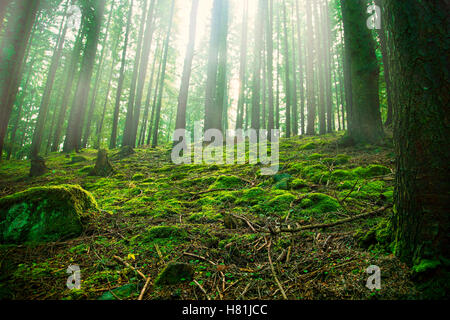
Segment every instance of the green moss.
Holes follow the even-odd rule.
[[[133,175],[132,180],[135,181],[141,181],[145,179],[146,177],[146,175],[140,173],[136,173],[138,174]]]
[[[307,143],[300,147],[301,150],[312,150],[317,148],[319,146],[314,142],[311,142]]]
[[[356,232],[354,236],[357,240],[360,246],[364,248],[369,248],[378,247],[384,250],[392,251],[392,245],[391,247],[392,239],[392,229],[390,221],[387,219],[383,219],[374,226],[368,230],[370,231],[360,229]]]
[[[301,189],[309,186],[306,180],[302,179],[294,179],[291,184],[291,185],[293,189]]]
[[[438,260],[434,260],[422,259],[418,264],[414,265],[412,269],[413,269],[414,272],[419,273],[425,272],[429,270],[435,269],[437,267],[441,265],[441,262]]]
[[[357,178],[356,174],[353,172],[348,170],[338,169],[336,170],[335,170],[331,173],[330,180],[335,182],[340,181],[349,180],[353,180]]]
[[[290,206],[290,205],[296,198],[294,195],[288,192],[285,192],[281,194],[276,196],[268,201],[265,205],[266,209],[268,207],[270,212],[281,212],[289,210]]]
[[[292,178],[291,174],[283,173],[281,174],[274,175],[273,179],[275,183],[276,184],[272,187],[275,189],[283,190],[287,190],[290,189],[290,185]]]
[[[138,294],[138,289],[137,285],[133,284],[128,284],[112,290],[110,291],[112,292],[106,292],[97,299],[100,300],[117,300],[116,296],[120,299],[126,299]]]
[[[340,207],[340,206],[337,200],[325,194],[317,193],[313,193],[306,196],[300,203],[300,207],[303,214],[321,214],[331,212],[336,212]]]
[[[240,205],[247,205],[252,206],[260,203],[264,201],[265,199],[266,191],[263,189],[259,187],[255,187],[250,189],[246,189],[242,191],[242,195],[236,199],[235,204]]]
[[[390,169],[384,166],[380,165],[370,165],[364,168],[360,167],[353,169],[353,172],[359,176],[365,178],[370,178],[378,176],[382,176],[391,173]]]
[[[61,186],[41,187],[32,188],[0,199],[0,242],[7,243],[39,242],[56,241],[67,238],[80,235],[83,229],[84,224],[91,214],[99,211],[98,205],[92,195],[77,185],[59,185]]]
[[[170,262],[161,272],[157,277],[155,281],[155,286],[170,285],[174,285],[183,282],[192,280],[194,272],[192,268],[189,264],[177,262]]]
[[[310,155],[307,158],[310,160],[318,160],[324,157],[325,155],[317,153],[314,153]]]
[[[144,237],[145,241],[151,241],[155,239],[185,239],[187,236],[187,232],[184,230],[180,228],[173,226],[156,226],[149,229],[148,230],[143,237]]]
[[[209,189],[232,189],[241,187],[244,185],[244,181],[240,178],[235,176],[228,176],[222,175],[217,178],[215,182],[211,185]]]

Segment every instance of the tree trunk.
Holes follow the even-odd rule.
[[[391,125],[393,120],[393,111],[392,104],[393,106],[392,97],[392,86],[390,76],[390,70],[388,53],[387,48],[387,43],[386,30],[384,20],[382,17],[381,22],[381,28],[378,33],[380,40],[380,48],[382,53],[383,59],[384,75],[384,79],[386,84],[387,106],[387,115],[386,120],[384,124],[387,127]],[[380,7],[381,10],[384,10],[385,5],[384,4],[385,0],[375,0],[375,4]]]
[[[302,56],[302,49],[301,30],[299,8],[300,7],[299,0],[296,0],[296,15],[297,23],[298,45],[298,54],[299,76],[300,98],[301,103],[300,108],[300,133],[305,135],[305,104],[304,81],[304,76]]]
[[[89,110],[87,116],[86,123],[84,131],[84,135],[82,144],[82,148],[86,148],[91,132],[91,127],[92,119],[96,105],[97,96],[99,87],[101,81],[103,69],[103,63],[105,55],[105,51],[107,47],[110,26],[112,15],[114,11],[114,2],[112,2],[108,19],[105,31],[105,38],[103,42],[102,49],[100,56],[100,59],[96,76]]]
[[[93,7],[86,8],[89,12],[87,18],[89,20],[87,30],[88,30],[86,43],[84,51],[84,55],[81,68],[78,87],[76,92],[73,106],[70,113],[66,137],[64,144],[64,152],[69,153],[75,150],[78,151],[81,145],[81,138],[83,125],[83,121],[85,116],[86,103],[88,98],[95,59],[99,39],[99,35],[105,7],[105,0],[100,0],[92,3]]]
[[[396,151],[396,173],[395,208],[392,222],[394,234],[395,253],[400,259],[413,266],[419,281],[424,281],[424,290],[427,297],[445,299],[449,294],[448,262],[450,258],[449,230],[450,186],[449,171],[450,156],[448,147],[450,104],[449,97],[450,87],[448,79],[449,59],[442,56],[449,49],[448,0],[438,0],[431,2],[406,2],[386,0],[385,22],[388,30],[392,36],[389,49],[395,92],[394,107],[394,143]]]
[[[116,95],[115,106],[114,110],[112,127],[112,131],[110,139],[110,149],[116,148],[117,134],[119,116],[120,108],[120,104],[122,93],[125,74],[126,57],[130,31],[131,25],[132,15],[134,0],[131,0],[130,6],[128,14],[127,21],[126,31],[122,54],[122,59],[118,84]]]
[[[315,90],[314,85],[315,81],[314,76],[314,33],[312,21],[312,17],[311,0],[306,0],[306,17],[307,23],[308,45],[307,43],[308,52],[306,60],[306,69],[307,109],[307,129],[306,133],[309,135],[315,135],[316,104],[315,97]]]
[[[370,29],[367,28],[366,22],[368,18],[366,0],[359,0],[349,1],[341,0],[341,4],[343,17],[345,38],[346,53],[350,66],[352,94],[352,102],[351,109],[347,111],[349,116],[348,131],[348,136],[352,142],[359,143],[378,143],[383,137],[383,132],[380,109],[379,98],[379,68],[377,59],[375,53],[375,44]]]
[[[144,32],[144,28],[146,19],[147,5],[148,1],[144,0],[143,8],[142,12],[140,28],[136,53],[134,64],[129,96],[124,132],[122,142],[122,146],[132,146],[131,139],[133,122],[134,104],[136,91],[136,87],[139,68],[141,57],[142,45]]]
[[[44,128],[47,118],[51,94],[53,89],[56,73],[59,66],[66,35],[68,27],[68,23],[66,15],[68,4],[67,2],[66,10],[63,17],[61,24],[58,41],[57,42],[53,54],[47,77],[46,83],[38,115],[36,127],[34,132],[33,139],[31,147],[31,155],[30,153],[32,159],[37,157],[40,151],[42,140]]]
[[[162,98],[164,90],[164,84],[166,72],[167,59],[168,55],[169,45],[172,27],[173,21],[174,12],[175,0],[172,1],[169,24],[168,27],[167,36],[165,40],[164,49],[164,56],[162,62],[161,77],[158,97],[158,101],[156,107],[155,122],[155,126],[153,134],[152,146],[153,148],[157,146],[160,120],[160,116],[162,103]]]
[[[239,94],[237,112],[236,125],[236,129],[242,129],[244,120],[244,106],[246,97],[245,96],[246,83],[247,59],[248,35],[248,0],[243,0],[245,1],[244,5],[242,23],[242,30],[240,52],[240,59],[239,82]]]
[[[0,121],[0,159],[1,161],[6,132],[9,120],[21,77],[22,65],[28,41],[30,37],[31,30],[35,21],[40,1],[38,0],[32,0],[26,1],[20,0],[14,2],[11,18],[7,25],[6,30],[1,43],[0,52],[0,114],[2,115]],[[3,50],[7,47],[12,50]]]
[[[290,138],[291,134],[291,86],[290,77],[289,54],[289,45],[287,27],[287,17],[286,0],[283,0],[283,9],[284,31],[284,40],[285,72],[285,80],[286,86],[285,84],[286,98],[286,138]]]
[[[177,111],[176,122],[175,129],[186,129],[186,111],[188,99],[189,87],[192,68],[192,63],[194,55],[195,43],[196,37],[197,19],[197,15],[199,3],[199,0],[193,0],[192,3],[190,19],[190,25],[189,40],[188,44],[184,63],[184,67],[180,91],[178,99],[178,104]]]
[[[146,78],[148,67],[148,65],[154,30],[153,25],[153,18],[154,12],[155,0],[151,0],[150,8],[149,9],[147,19],[147,24],[144,36],[141,60],[139,70],[139,79],[137,85],[136,97],[134,103],[135,105],[133,115],[133,122],[131,130],[130,143],[130,147],[135,147],[140,116],[143,93]]]
[[[325,61],[324,56],[324,40],[323,42],[324,36],[322,28],[323,21],[320,17],[320,6],[318,1],[314,1],[313,12],[315,22],[316,38],[316,47],[318,67],[317,70],[317,74],[319,85],[319,108],[318,112],[319,118],[319,134],[324,135],[326,132],[326,116],[325,111],[326,107],[325,94],[325,74],[324,65]]]

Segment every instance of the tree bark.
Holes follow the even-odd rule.
[[[348,136],[352,142],[359,143],[377,143],[382,139],[384,134],[382,126],[379,99],[379,67],[375,52],[375,45],[371,32],[367,27],[366,22],[368,18],[366,0],[359,0],[349,1],[341,0],[344,28],[346,53],[349,64],[351,78],[352,98],[352,102],[351,109],[347,111],[349,116],[348,131]]]
[[[424,280],[426,294],[436,298],[447,298],[449,293],[448,266],[450,245],[449,240],[449,216],[450,200],[449,167],[450,159],[448,139],[450,135],[449,123],[450,107],[449,95],[450,89],[448,76],[449,60],[442,55],[449,49],[448,0],[438,0],[431,2],[406,2],[386,0],[386,10],[384,17],[388,31],[392,36],[389,49],[395,92],[394,107],[394,142],[396,153],[396,188],[394,197],[395,207],[392,223],[394,234],[394,252],[402,260],[415,267],[419,280]]]
[[[19,0],[14,2],[12,10],[12,18],[8,23],[5,33],[1,43],[0,52],[0,114],[2,115],[0,121],[0,159],[1,161],[6,132],[12,109],[17,92],[22,71],[22,65],[28,41],[30,37],[31,30],[35,21],[40,1],[38,0],[31,0],[27,1]],[[5,48],[10,48],[13,50],[5,50]]]

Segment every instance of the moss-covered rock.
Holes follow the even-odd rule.
[[[80,187],[76,185],[59,185],[61,186],[41,187],[32,188],[0,199],[0,243],[7,243],[41,242],[56,241],[80,235],[83,229],[84,224],[90,216],[90,215],[99,211],[96,201],[91,194]]]
[[[368,230],[358,230],[354,236],[360,246],[364,248],[370,248],[374,246],[378,246],[379,247],[387,250],[390,246],[392,241],[392,230],[390,222],[388,219],[382,219],[378,224]]]
[[[337,200],[325,194],[319,193],[313,193],[307,195],[300,203],[300,208],[302,209],[302,213],[307,214],[321,214],[331,212],[335,212],[341,207]]]
[[[138,294],[138,286],[134,284],[128,284],[117,288],[113,289],[110,291],[106,292],[97,299],[100,300],[117,300],[117,298],[122,299],[126,299]]]
[[[238,188],[243,186],[245,182],[240,178],[235,176],[230,176],[220,175],[216,180],[210,187],[209,189],[231,189]]]
[[[240,205],[253,206],[264,201],[266,192],[265,190],[259,187],[255,187],[250,189],[246,189],[242,191],[242,195],[236,199],[235,204]]]
[[[287,173],[284,173],[280,174],[274,175],[273,179],[275,183],[273,187],[274,189],[285,190],[289,190],[290,188],[291,181],[293,177],[289,174]]]
[[[146,234],[144,236],[145,241],[151,241],[155,239],[185,239],[187,236],[187,232],[184,230],[174,226],[157,226],[150,228]]]
[[[192,266],[188,264],[184,263],[176,262],[170,262],[161,272],[158,276],[155,281],[155,286],[170,285],[174,285],[183,282],[192,280],[194,272]]]
[[[380,165],[373,164],[363,168],[364,167],[359,167],[354,169],[353,172],[361,177],[366,178],[370,178],[378,176],[382,176],[391,173],[390,169],[384,166]]]
[[[309,186],[306,180],[302,179],[294,179],[291,184],[291,185],[293,189],[301,189]]]

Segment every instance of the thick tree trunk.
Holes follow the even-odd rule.
[[[9,21],[3,38],[1,43],[0,52],[0,112],[1,116],[0,121],[0,160],[1,160],[5,137],[8,124],[14,102],[17,92],[22,71],[22,65],[27,45],[33,25],[35,21],[40,1],[38,0],[19,0],[14,2],[11,16],[15,17]],[[4,50],[5,46],[13,50]]]
[[[391,35],[390,59],[395,91],[394,108],[394,143],[396,151],[396,178],[395,205],[393,224],[395,243],[395,254],[414,268],[421,280],[427,281],[425,287],[426,294],[436,298],[447,298],[449,294],[449,280],[448,271],[450,255],[449,231],[450,185],[449,123],[450,107],[449,95],[450,89],[448,76],[449,64],[448,56],[444,57],[449,48],[448,1],[438,0],[431,2],[404,2],[392,0],[386,0],[387,13],[384,18]]]
[[[297,25],[298,43],[298,54],[299,76],[300,100],[300,134],[305,134],[305,104],[304,81],[304,72],[302,56],[302,45],[301,32],[299,0],[296,0],[296,4],[295,6]]]
[[[351,109],[347,111],[349,116],[348,131],[348,136],[354,142],[358,143],[362,142],[375,143],[379,142],[383,137],[383,132],[380,109],[379,98],[379,67],[375,52],[375,45],[371,32],[367,27],[366,22],[368,18],[366,0],[359,0],[349,1],[341,0],[341,4],[343,17],[345,38],[346,53],[349,64],[351,77],[352,99]]]

